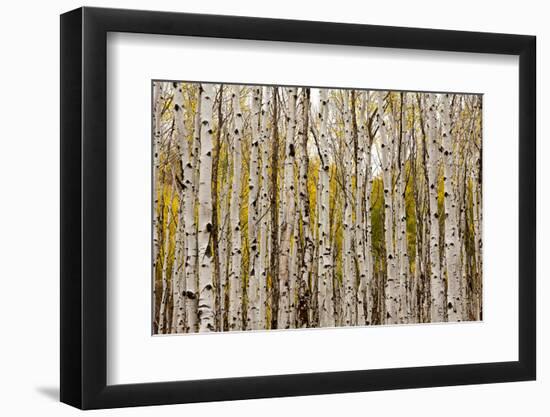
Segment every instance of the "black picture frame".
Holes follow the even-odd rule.
[[[536,38],[532,36],[408,28],[259,18],[111,9],[83,7],[61,15],[61,310],[61,401],[82,409],[89,409],[276,397],[533,380],[536,376],[536,69]],[[249,377],[120,385],[107,385],[107,156],[107,98],[106,48],[107,32],[120,32],[328,44],[514,55],[519,57],[519,272],[519,361],[487,363]]]

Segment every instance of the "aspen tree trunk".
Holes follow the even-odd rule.
[[[320,196],[320,200],[318,218],[319,218],[318,225],[319,230],[318,237],[318,291],[319,323],[320,327],[332,327],[335,325],[334,316],[334,310],[332,288],[332,271],[333,265],[332,246],[330,228],[329,210],[330,206],[330,163],[328,137],[329,100],[326,88],[320,90],[319,115],[319,120],[320,130],[319,139],[321,158],[321,168],[319,174],[318,192]]]
[[[331,287],[329,293],[332,295],[335,326],[342,326],[342,317],[341,288],[340,281],[336,273],[338,260],[338,247],[336,239],[338,231],[338,220],[336,215],[338,212],[339,200],[339,196],[343,191],[341,187],[336,189],[334,195],[330,195],[330,191],[329,192],[330,197],[329,212],[330,212],[329,219],[330,224],[329,228],[332,259],[331,261],[332,267],[330,272],[332,278],[329,282]],[[336,178],[338,174],[335,167],[329,171],[330,173],[329,184],[338,182]],[[335,115],[336,111],[335,107],[331,101],[328,102],[329,110],[329,114]],[[331,137],[332,141],[336,143],[336,134],[335,137]],[[330,184],[329,186],[329,191],[332,187]]]
[[[162,96],[160,83],[154,81],[153,86],[153,100],[154,104],[153,121],[153,125],[154,147],[155,149],[153,161],[153,183],[157,190],[161,189],[158,183],[158,175],[160,171],[160,154],[162,134],[161,114],[164,103],[164,99]],[[159,225],[159,215],[158,211],[159,191],[155,195],[154,205],[155,211],[153,219],[153,229],[155,233],[153,241],[154,246],[153,261],[156,262],[158,257],[160,244]]]
[[[461,179],[458,183],[459,197],[460,201],[459,220],[459,251],[460,261],[459,268],[460,282],[461,316],[461,320],[468,320],[471,315],[472,308],[470,301],[473,297],[467,296],[468,286],[468,277],[472,275],[467,273],[469,264],[468,260],[467,245],[469,226],[468,220],[466,215],[467,209],[467,205],[466,201],[467,195],[468,168],[469,150],[463,155],[464,161],[462,172],[457,172]],[[460,168],[459,153],[456,152],[457,157],[456,166]]]
[[[320,204],[321,197],[319,187],[318,189],[320,172],[322,169],[322,163],[319,162],[317,173],[317,180],[315,183],[314,187],[316,187],[315,210],[315,215],[311,215],[311,222],[312,228],[314,247],[312,265],[312,272],[310,278],[311,293],[309,295],[310,306],[308,314],[308,318],[309,322],[308,326],[314,328],[319,327],[319,294],[319,279],[320,275],[319,264],[319,251],[323,249],[318,246],[319,240],[319,233],[320,231],[318,225],[319,222]],[[314,124],[318,116],[312,116],[311,113],[309,117],[311,123]],[[313,138],[317,141],[317,138]]]
[[[162,273],[162,290],[161,301],[159,310],[158,333],[162,334],[166,333],[167,325],[167,320],[166,315],[168,300],[168,284],[169,286],[168,268],[170,248],[170,229],[172,221],[172,209],[173,195],[175,186],[174,181],[174,175],[172,172],[172,178],[170,188],[170,192],[167,206],[166,229],[164,239]]]
[[[398,202],[397,225],[397,246],[399,253],[399,280],[400,298],[399,323],[408,323],[410,315],[409,270],[409,264],[407,234],[406,201],[406,176],[407,176],[405,164],[406,152],[406,146],[410,140],[409,132],[403,134],[403,119],[407,116],[403,108],[407,103],[403,98],[403,93],[400,93],[400,110],[399,146],[397,150],[397,164],[399,169],[397,183],[397,198]]]
[[[332,268],[332,292],[334,308],[334,312],[335,326],[339,327],[343,325],[343,319],[342,296],[342,287],[340,282],[336,274],[336,268]],[[333,256],[333,265],[337,265],[337,252],[336,241],[333,241],[333,246],[332,250]]]
[[[473,130],[475,131],[473,140],[479,149],[479,153],[475,163],[473,186],[472,194],[474,202],[473,206],[474,238],[476,274],[476,284],[475,288],[476,296],[476,319],[481,321],[483,312],[482,307],[483,289],[482,285],[483,263],[483,259],[482,254],[483,250],[482,233],[482,190],[483,186],[482,179],[482,125],[481,124]],[[481,113],[482,109],[482,104],[481,99],[474,100],[475,115]]]
[[[421,320],[418,295],[419,291],[424,292],[420,290],[419,284],[421,279],[423,267],[422,262],[421,246],[423,246],[422,240],[420,239],[423,234],[423,224],[417,223],[417,230],[415,246],[415,262],[414,266],[415,268],[411,290],[411,306],[412,322],[421,322]]]
[[[480,282],[481,282],[482,267],[481,266],[481,207],[480,200],[477,191],[472,189],[472,209],[474,232],[474,246],[475,258],[474,258],[476,273],[475,288],[474,288],[476,300],[475,307],[476,319],[481,321],[481,301],[482,295]],[[472,180],[474,184],[479,181],[475,173]]]
[[[221,142],[221,134],[223,126],[223,107],[224,85],[220,84],[218,93],[219,97],[217,108],[217,125],[216,134],[214,138],[212,157],[212,175],[211,179],[212,201],[212,221],[211,244],[213,254],[212,258],[213,268],[213,283],[215,290],[215,300],[214,304],[219,307],[220,305],[221,294],[219,249],[219,230],[218,209],[219,205],[218,178],[220,154]],[[216,331],[220,331],[220,308],[215,308],[215,327]]]
[[[348,91],[343,91],[344,123],[344,130],[343,151],[344,159],[344,200],[343,223],[343,250],[342,248],[343,270],[344,301],[343,308],[343,325],[348,326],[352,326],[356,324],[356,300],[357,302],[355,276],[354,271],[352,246],[353,242],[352,238],[353,234],[353,218],[352,201],[353,191],[352,187],[353,165],[353,156],[351,151],[353,148],[353,138],[352,133],[350,104]]]
[[[423,322],[423,301],[420,295],[425,294],[426,288],[422,285],[425,269],[424,265],[425,235],[424,231],[425,223],[423,214],[421,212],[420,202],[421,198],[419,190],[423,177],[419,171],[417,165],[417,160],[420,154],[419,147],[416,135],[416,109],[413,103],[412,109],[413,113],[412,118],[413,120],[411,132],[411,148],[409,156],[409,164],[412,180],[412,190],[414,201],[414,205],[415,227],[416,231],[415,240],[415,251],[414,278],[411,273],[411,276],[414,280],[411,290],[411,313],[414,318],[414,322]]]
[[[361,102],[360,119],[361,117],[360,132],[363,139],[365,150],[365,203],[365,253],[366,275],[365,283],[366,301],[366,312],[365,316],[366,324],[373,324],[373,310],[375,301],[373,296],[374,276],[374,264],[372,240],[371,198],[373,178],[371,165],[372,163],[372,141],[369,128],[368,105],[369,104],[368,91],[361,94],[360,104]]]
[[[183,157],[182,161],[183,171],[183,196],[184,224],[186,247],[184,268],[185,276],[185,297],[184,302],[185,306],[186,328],[186,332],[191,333],[198,331],[198,305],[197,278],[197,226],[195,216],[196,190],[196,177],[197,165],[195,155],[198,151],[198,145],[200,142],[200,112],[201,92],[199,86],[197,96],[197,107],[195,117],[195,123],[192,144],[185,137],[183,143]]]
[[[261,89],[258,87],[253,87],[251,109],[252,109],[251,122],[252,131],[250,156],[249,163],[248,227],[249,258],[248,297],[247,319],[246,328],[248,329],[253,323],[257,323],[259,319],[259,312],[258,308],[259,300],[259,282],[258,278],[259,264],[259,241],[257,231],[257,227],[259,219],[259,194],[260,190],[259,175],[260,166],[259,155],[259,151],[260,135],[259,126],[261,107]]]
[[[174,260],[172,266],[172,293],[173,305],[171,329],[171,333],[183,333],[185,326],[185,313],[182,293],[184,286],[184,275],[183,271],[184,253],[184,239],[183,212],[181,203],[182,199],[181,194],[179,199],[180,203],[178,210],[177,220],[177,226],[175,238],[175,247]]]
[[[427,143],[428,159],[429,203],[430,210],[430,243],[431,309],[431,322],[438,322],[445,321],[446,315],[446,305],[445,278],[441,271],[439,242],[440,240],[438,198],[439,170],[440,153],[437,135],[436,118],[436,113],[437,109],[436,98],[433,94],[427,94],[427,101],[428,110],[427,119],[427,129],[428,139]]]
[[[232,227],[227,214],[230,212],[230,200],[229,196],[230,182],[225,180],[222,191],[221,200],[222,212],[226,214],[221,217],[220,237],[222,236],[219,242],[220,260],[220,291],[221,295],[219,308],[220,310],[220,327],[221,331],[225,331],[228,327],[227,307],[228,305],[228,283],[231,257],[229,256],[231,232]],[[223,178],[230,178],[232,172],[229,163],[229,155],[223,174]],[[228,137],[227,131],[224,132],[225,137]]]
[[[300,221],[299,212],[295,209],[291,216],[293,227],[293,235],[291,245],[290,260],[289,271],[290,275],[289,292],[289,322],[290,328],[295,328],[297,321],[297,293],[300,274],[300,260],[301,256],[300,243]],[[296,158],[299,162],[298,152],[299,154],[299,146],[296,146]],[[296,176],[297,169],[295,167],[295,172],[293,176]]]
[[[200,166],[201,133],[202,130],[201,125],[201,115],[202,117],[201,111],[203,91],[200,83],[197,87],[197,98],[196,104],[197,106],[194,119],[194,132],[192,145],[191,152],[191,157],[193,160],[193,175],[194,193],[195,203],[198,199],[198,193],[199,185],[198,187],[200,172],[199,174]]]
[[[422,235],[422,244],[419,249],[419,267],[417,299],[418,309],[418,319],[421,324],[429,321],[430,313],[430,289],[428,267],[429,260],[428,260],[430,236],[429,227],[429,223],[424,220],[421,227],[420,232]],[[429,208],[426,212],[429,214]]]
[[[231,265],[229,275],[229,312],[228,321],[230,330],[242,330],[242,293],[241,262],[242,258],[241,243],[240,206],[242,167],[242,155],[243,119],[241,111],[240,100],[240,90],[239,86],[233,85],[231,91],[233,114],[232,154],[233,158],[233,178],[231,191],[230,214],[230,218],[229,222],[231,230]]]
[[[212,244],[212,197],[211,186],[212,164],[212,135],[213,131],[212,110],[214,99],[214,88],[212,84],[202,84],[203,92],[201,96],[201,136],[198,199],[199,210],[198,231],[199,282],[199,302],[198,311],[200,332],[209,332],[215,330],[214,303],[214,296],[212,262],[213,251]]]
[[[308,184],[309,161],[308,154],[308,144],[310,93],[309,89],[302,89],[302,100],[300,123],[298,134],[298,146],[300,158],[299,167],[299,188],[300,210],[301,226],[303,238],[303,245],[301,261],[301,267],[298,286],[297,327],[307,327],[309,323],[309,314],[311,289],[310,286],[310,276],[312,272],[313,265],[314,249],[313,235],[310,222],[310,208]]]
[[[393,215],[393,196],[392,162],[391,157],[392,141],[387,132],[386,123],[384,119],[384,112],[382,92],[378,92],[378,122],[380,135],[381,159],[381,164],[384,188],[384,231],[386,250],[386,259],[387,273],[385,289],[385,304],[386,316],[382,318],[386,324],[396,324],[398,320],[399,296],[399,289],[397,273],[396,256],[395,248],[393,239],[394,233],[394,228],[392,219]]]
[[[295,151],[295,145],[294,141],[296,124],[296,103],[297,93],[295,88],[290,87],[286,89],[287,95],[287,109],[288,119],[285,146],[284,177],[280,200],[281,206],[280,251],[279,268],[279,301],[277,322],[280,329],[290,328],[291,324],[290,320],[291,290],[289,274],[293,258],[289,257],[291,250],[291,237],[293,237],[295,205],[294,171]]]
[[[271,240],[270,263],[271,287],[271,296],[267,298],[270,303],[271,322],[265,322],[269,328],[276,328],[278,298],[279,282],[278,284],[279,252],[279,227],[278,204],[278,176],[279,154],[278,120],[279,108],[279,96],[278,87],[274,87],[273,98],[272,141],[271,164]]]
[[[432,298],[431,293],[432,275],[430,275],[431,264],[430,263],[430,251],[433,245],[431,238],[432,228],[432,221],[435,213],[430,212],[430,196],[430,184],[435,182],[430,182],[429,170],[431,169],[428,154],[428,147],[433,145],[431,132],[430,134],[431,124],[429,114],[429,109],[425,110],[418,94],[417,93],[418,113],[419,118],[418,123],[421,134],[421,138],[422,152],[419,158],[424,180],[422,184],[415,184],[415,205],[417,220],[417,224],[421,223],[422,227],[421,243],[421,287],[423,290],[419,297],[421,312],[420,322],[430,322],[431,318]],[[431,101],[428,94],[428,99],[424,100],[425,106],[429,108]],[[435,239],[439,240],[439,231]],[[419,207],[422,201],[422,208]],[[415,178],[420,178],[416,174]],[[425,123],[426,115],[428,116]]]
[[[372,180],[371,165],[371,144],[369,140],[368,149],[366,155],[366,170],[368,176],[366,180],[365,202],[366,228],[366,275],[366,284],[365,288],[366,296],[366,312],[365,319],[367,325],[373,324],[373,310],[375,302],[373,294],[373,288],[375,284],[373,248],[372,241],[372,228],[371,205]]]
[[[262,160],[261,167],[260,209],[260,229],[259,233],[260,241],[260,252],[258,282],[258,296],[257,303],[258,315],[256,323],[253,323],[252,329],[266,329],[267,275],[269,267],[268,240],[269,224],[269,210],[270,200],[268,194],[268,185],[269,181],[268,170],[270,161],[269,158],[269,145],[270,133],[268,124],[269,120],[269,111],[271,104],[271,89],[268,87],[263,87],[261,108],[260,127],[260,151]]]
[[[365,164],[364,131],[365,128],[363,118],[362,109],[363,103],[359,102],[359,121],[360,127],[358,127],[356,105],[356,92],[352,89],[351,96],[351,112],[355,153],[356,169],[356,179],[354,209],[355,224],[354,225],[354,235],[356,259],[358,274],[357,309],[356,313],[357,319],[357,325],[364,326],[366,323],[366,308],[365,304],[367,285],[367,271],[365,247],[366,227],[364,212],[364,198],[363,194],[365,178],[365,173],[367,168]]]
[[[186,245],[184,219],[184,208],[185,202],[184,191],[179,193],[178,219],[175,243],[176,247],[172,269],[173,295],[173,312],[172,316],[176,318],[172,320],[172,333],[182,333],[185,331],[185,277],[183,265],[185,263],[186,251]],[[181,165],[184,169],[188,159],[188,154],[187,131],[185,123],[183,85],[180,83],[174,83],[174,117],[177,141],[181,156]],[[186,187],[184,183],[183,187]]]
[[[294,166],[293,183],[294,185],[294,178],[297,177],[298,195],[298,200],[294,202],[294,209],[291,214],[293,225],[293,235],[291,245],[289,273],[290,273],[289,294],[289,322],[291,328],[295,328],[297,323],[297,315],[298,287],[300,279],[301,268],[301,264],[303,257],[303,248],[300,233],[300,210],[301,202],[300,189],[301,185],[300,181],[301,145],[298,137],[295,144],[295,157],[298,167]],[[302,124],[301,119],[303,114],[301,110],[302,102],[298,102],[299,93],[296,89],[296,104],[297,108],[295,128],[295,134],[299,136],[300,125]]]
[[[447,291],[447,314],[448,320],[454,322],[461,321],[462,315],[461,307],[462,303],[460,294],[459,251],[457,216],[456,203],[457,205],[456,194],[454,164],[454,153],[450,119],[451,106],[449,94],[443,94],[441,103],[442,123],[442,144],[444,176],[445,242],[445,248],[446,273],[448,286]]]
[[[397,245],[399,252],[400,304],[400,323],[407,323],[410,316],[410,296],[409,287],[410,283],[409,278],[409,263],[407,243],[407,235],[405,189],[404,180],[401,178],[406,175],[405,173],[404,162],[401,162],[401,166],[402,170],[399,176],[398,185],[398,196],[399,200],[398,209],[398,220],[397,241]]]
[[[397,226],[397,246],[399,253],[399,276],[400,300],[399,323],[407,323],[410,316],[410,309],[408,304],[409,296],[408,288],[409,284],[409,260],[407,250],[407,231],[405,191],[405,178],[406,174],[405,170],[404,151],[403,153],[404,144],[401,145],[402,150],[399,157],[399,165],[400,171],[398,175],[397,188],[398,207]],[[405,140],[407,143],[409,138],[407,133]]]
[[[164,101],[161,91],[161,82],[153,82],[153,101],[154,105],[153,114],[153,137],[154,141],[153,164],[153,185],[155,192],[153,206],[153,271],[157,270],[159,263],[159,254],[160,242],[162,238],[161,233],[161,215],[159,205],[159,199],[162,194],[162,185],[159,180],[160,166],[160,156],[162,133],[162,125],[161,120]],[[153,312],[157,315],[158,309],[157,300],[158,296],[157,292],[156,285],[153,285]]]

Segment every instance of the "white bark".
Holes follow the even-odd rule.
[[[298,280],[298,310],[297,325],[300,327],[307,327],[309,312],[310,277],[313,266],[314,248],[313,235],[310,222],[310,214],[308,182],[309,161],[308,152],[309,107],[309,98],[305,88],[302,92],[300,114],[300,122],[297,141],[297,147],[299,158],[299,178],[298,182],[299,186],[300,215],[303,244],[302,248],[303,252],[300,261],[300,268]]]
[[[241,262],[242,258],[241,243],[240,206],[242,168],[242,149],[243,127],[243,117],[241,112],[240,99],[240,90],[239,86],[233,85],[231,92],[232,96],[233,116],[232,150],[233,164],[233,170],[230,209],[231,247],[231,265],[229,275],[229,312],[228,321],[230,330],[242,330],[242,291]]]
[[[268,123],[269,119],[269,111],[271,104],[271,88],[267,87],[263,87],[261,108],[260,115],[260,142],[259,146],[261,155],[261,183],[259,192],[260,208],[260,226],[259,235],[260,243],[258,285],[258,295],[257,304],[258,316],[256,322],[252,323],[252,329],[266,329],[267,282],[267,275],[269,267],[269,253],[268,248],[270,199],[268,194],[269,188],[269,179],[268,170],[270,163],[269,156],[270,132]]]
[[[365,158],[365,124],[363,107],[364,101],[361,93],[359,93],[359,102],[355,93],[351,96],[356,102],[352,108],[352,112],[358,105],[358,111],[351,115],[355,118],[357,125],[356,138],[353,139],[357,141],[356,180],[354,208],[354,215],[355,219],[354,230],[355,251],[357,260],[358,278],[359,283],[357,293],[357,325],[362,326],[366,325],[366,308],[365,304],[367,288],[367,267],[365,247],[366,231],[366,225],[364,211],[364,197],[363,193],[367,168]]]
[[[260,166],[259,155],[259,145],[260,141],[259,122],[261,107],[261,89],[258,87],[253,87],[251,109],[251,119],[252,133],[250,149],[249,170],[249,178],[248,187],[249,191],[248,200],[248,232],[249,254],[249,264],[248,291],[247,328],[251,327],[253,323],[257,323],[259,315],[258,305],[259,301],[259,282],[258,278],[259,264],[259,241],[258,236],[259,204],[259,194],[260,190],[259,175]]]
[[[192,145],[186,137],[182,142],[183,148],[182,156],[183,176],[183,213],[185,244],[185,257],[184,270],[185,276],[184,303],[186,323],[185,328],[186,332],[194,333],[198,331],[198,304],[197,281],[197,226],[195,217],[196,195],[196,178],[195,174],[197,167],[194,148],[198,146],[200,135],[200,88],[197,94],[197,107],[195,117],[195,122]]]
[[[211,184],[212,162],[212,135],[213,131],[212,110],[214,99],[214,88],[212,84],[202,84],[203,92],[201,96],[201,134],[199,180],[198,189],[199,218],[198,223],[199,290],[199,300],[198,311],[200,332],[209,332],[215,330],[214,315],[214,292],[212,275],[212,261],[213,251],[211,239],[212,227],[212,207]]]
[[[172,332],[181,333],[185,332],[185,302],[184,298],[185,288],[185,277],[183,265],[185,261],[186,244],[184,220],[184,208],[185,200],[183,197],[183,192],[179,192],[179,197],[178,216],[175,244],[174,263],[172,267],[172,289],[173,295]],[[185,126],[184,99],[182,83],[174,83],[174,117],[177,142],[180,150],[182,167],[184,167],[188,159],[188,155],[187,130]]]
[[[229,327],[225,325],[228,322],[227,317],[228,310],[227,306],[229,305],[226,299],[228,296],[228,286],[230,266],[231,256],[229,255],[230,247],[231,228],[233,227],[230,223],[228,216],[222,214],[219,236],[221,237],[218,242],[220,257],[219,255],[220,263],[220,327],[221,331],[225,331]],[[223,187],[220,202],[222,209],[222,213],[229,213],[231,205],[229,196],[230,188],[230,182],[225,180]],[[224,178],[230,178],[231,167],[227,166],[224,172]]]
[[[289,263],[290,282],[289,283],[289,328],[296,328],[297,316],[297,295],[300,272],[298,248],[300,243],[299,216],[299,212],[293,212],[291,217],[293,224],[293,233]],[[296,149],[298,149],[297,145]]]
[[[475,303],[475,307],[476,319],[481,320],[481,308],[482,294],[481,287],[482,269],[481,254],[482,256],[481,213],[481,200],[476,189],[472,190],[472,204],[474,232],[475,262],[476,276],[474,292],[476,298]],[[474,184],[478,183],[478,177],[475,173],[472,180]]]
[[[401,145],[400,157],[398,159],[400,162],[397,186],[398,214],[397,219],[397,246],[399,254],[399,286],[400,290],[399,323],[407,323],[410,317],[409,296],[408,288],[409,282],[409,264],[407,236],[406,201],[405,195],[406,187],[405,180],[406,182],[405,157],[405,147],[409,140],[409,136],[407,132],[404,140]]]
[[[352,176],[354,171],[353,166],[353,139],[351,121],[350,100],[348,90],[343,90],[344,124],[344,137],[342,143],[344,162],[343,160],[344,178],[344,198],[343,223],[343,247],[342,251],[343,267],[343,284],[344,288],[343,313],[343,325],[348,326],[352,326],[356,325],[356,291],[355,268],[353,264],[354,257],[352,245],[353,243],[353,210],[352,206],[353,202]]]
[[[469,233],[466,216],[467,208],[466,200],[467,196],[468,167],[469,153],[469,149],[465,149],[461,156],[459,152],[455,152],[456,157],[457,177],[458,204],[457,205],[458,212],[459,248],[459,254],[460,260],[459,264],[460,286],[461,310],[461,320],[469,320],[470,313],[472,310],[472,298],[467,296],[468,269],[467,236]],[[462,168],[459,160],[460,156],[465,160]],[[460,147],[460,143],[457,145]]]
[[[460,248],[459,243],[459,237],[457,209],[456,179],[454,165],[454,152],[450,118],[451,106],[449,94],[443,94],[441,102],[442,130],[442,144],[444,175],[445,242],[445,263],[448,287],[447,288],[447,313],[448,321],[456,322],[462,320],[462,311],[461,282],[459,270],[460,260],[459,252]]]
[[[318,269],[319,273],[318,284],[319,327],[332,327],[335,325],[334,316],[334,310],[332,288],[332,270],[333,264],[332,247],[332,243],[330,239],[330,221],[329,216],[330,194],[330,163],[328,137],[329,100],[326,88],[320,90],[319,115],[319,123],[320,127],[319,138],[320,152],[322,157],[319,175],[318,192],[320,196],[318,229]]]
[[[366,285],[365,288],[366,295],[367,311],[365,319],[367,324],[372,324],[373,320],[374,297],[373,292],[375,284],[374,279],[374,262],[372,240],[372,226],[371,203],[371,196],[373,179],[372,170],[372,143],[368,129],[368,105],[368,92],[362,95],[361,116],[362,123],[361,124],[360,133],[363,137],[365,149],[365,221],[366,225],[365,240]]]
[[[382,319],[388,324],[396,324],[398,321],[399,297],[399,284],[397,275],[396,254],[394,239],[393,210],[393,195],[392,158],[391,151],[393,148],[393,141],[389,136],[387,131],[382,97],[385,92],[378,92],[378,114],[377,114],[380,136],[381,160],[381,164],[384,188],[384,232],[386,248],[386,254],[387,274],[385,288],[385,304],[386,316]]]
[[[473,194],[475,194],[476,201],[474,210],[475,226],[476,230],[475,235],[476,265],[476,270],[477,274],[476,279],[476,311],[478,320],[482,319],[483,284],[482,278],[483,274],[483,240],[482,242],[483,231],[482,188],[483,190],[482,175],[482,156],[480,151],[476,160],[474,179],[475,177]],[[480,122],[474,129],[474,136],[472,139],[481,150],[482,142],[482,125]],[[480,114],[482,110],[482,98],[480,97],[475,102],[475,114]],[[478,119],[481,120],[481,114]]]
[[[171,333],[183,333],[185,328],[185,314],[183,297],[182,293],[184,288],[184,273],[183,269],[184,255],[184,236],[183,213],[181,202],[182,200],[181,195],[179,199],[180,203],[177,216],[177,226],[175,237],[175,245],[174,258],[172,266],[172,279],[172,312]]]
[[[161,117],[162,108],[164,104],[164,99],[161,92],[161,83],[155,82],[153,85],[153,101],[154,105],[153,118],[153,132],[154,144],[153,167],[153,183],[155,187],[158,187],[158,176],[160,172],[160,155],[162,134],[161,127],[162,129]],[[160,243],[159,232],[159,215],[157,212],[158,209],[159,193],[156,189],[154,204],[155,213],[153,219],[154,224],[153,225],[155,233],[153,243],[154,243],[153,262],[156,262],[158,256]]]
[[[437,121],[436,116],[437,109],[436,98],[433,94],[427,94],[426,106],[428,107],[426,124],[427,124],[428,177],[430,217],[430,271],[431,293],[431,322],[438,322],[445,321],[446,313],[446,305],[445,280],[441,271],[439,242],[440,238],[440,229],[438,205],[439,165],[440,157],[439,144],[436,125]]]
[[[284,176],[280,202],[282,207],[281,214],[280,240],[279,285],[278,328],[290,328],[291,324],[290,319],[290,313],[291,297],[295,294],[291,294],[290,271],[294,259],[291,255],[291,236],[293,236],[295,207],[294,167],[295,157],[295,145],[294,141],[296,125],[296,103],[297,93],[295,88],[290,87],[286,89],[287,95],[287,109],[288,119],[285,144]]]
[[[154,105],[152,117],[153,117],[153,138],[154,142],[153,163],[153,186],[154,190],[153,213],[153,269],[156,275],[159,259],[159,255],[161,235],[161,229],[159,199],[161,192],[161,184],[159,184],[160,164],[160,156],[162,133],[161,129],[162,127],[161,119],[164,102],[161,91],[161,82],[153,82],[153,101]],[[156,315],[157,307],[157,296],[156,285],[153,285],[153,311]]]

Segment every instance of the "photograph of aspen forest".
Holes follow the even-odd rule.
[[[482,95],[471,94],[435,93],[161,81],[152,81],[153,199],[152,334],[166,334],[468,321],[482,320]]]

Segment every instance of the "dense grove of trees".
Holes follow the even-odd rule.
[[[189,83],[183,82],[153,82],[153,330],[154,334],[465,321],[482,319],[482,97],[478,95]]]

